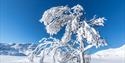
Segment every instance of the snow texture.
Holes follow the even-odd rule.
[[[91,63],[125,63],[125,45],[122,46],[118,48],[112,48],[100,51],[96,52],[96,53],[91,55],[92,58]]]

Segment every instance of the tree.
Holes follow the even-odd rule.
[[[85,57],[84,52],[94,46],[98,47],[101,46],[106,45],[106,44],[105,40],[101,38],[98,31],[96,30],[95,30],[94,26],[104,26],[104,22],[105,18],[104,17],[98,18],[94,17],[93,19],[87,21],[86,19],[82,19],[83,16],[84,18],[84,10],[82,6],[81,5],[77,5],[71,8],[67,6],[61,6],[53,7],[45,11],[41,19],[40,20],[41,23],[45,23],[44,24],[46,28],[47,33],[51,34],[49,38],[42,38],[40,41],[40,43],[36,48],[30,55],[29,58],[31,62],[33,62],[35,57],[35,56],[39,56],[39,63],[47,63],[47,60],[48,62],[49,63],[85,63]],[[65,27],[65,32],[62,38],[61,39],[57,39],[53,37],[54,33],[55,35],[63,28],[61,27]],[[73,36],[77,37],[74,39],[72,39],[72,35]],[[85,45],[86,42],[87,44],[87,46],[83,46]],[[48,61],[49,58],[50,61]]]

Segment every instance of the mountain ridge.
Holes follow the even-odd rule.
[[[37,45],[38,44],[27,43],[23,44],[19,43],[10,43],[12,44],[8,43],[10,44],[6,43],[0,43],[0,55],[6,55],[19,56],[25,56],[29,54],[30,54],[31,51],[34,50]]]

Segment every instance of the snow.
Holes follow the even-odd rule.
[[[12,44],[4,43],[0,43],[0,55],[7,55],[20,56],[25,56],[29,54],[32,50],[34,50],[37,45],[38,44],[25,43],[26,44],[16,43],[10,43]]]
[[[91,63],[125,63],[125,45],[124,45],[119,48],[112,48],[100,51],[92,55],[92,58]]]
[[[25,61],[26,56],[12,56],[4,55],[0,55],[0,63],[26,63],[26,59]]]
[[[100,51],[96,53],[91,55],[91,63],[125,63],[125,59],[124,61],[125,55],[125,45],[122,46],[118,48],[112,48]],[[0,63],[29,63],[28,59],[30,59],[26,56],[12,56],[4,55],[0,55]],[[50,61],[47,62],[50,63],[54,60],[51,60],[51,58],[48,58],[51,56],[47,56],[45,57],[49,57],[45,59]],[[34,63],[39,63],[37,61],[39,60],[38,56],[37,59],[36,57]]]
[[[124,57],[125,55],[125,45],[124,45],[119,48],[112,48],[100,51],[92,55],[96,56],[97,55],[102,57],[111,56]]]
[[[63,23],[67,20],[64,20],[70,16],[66,15],[63,15],[64,12],[65,14],[65,10],[66,12],[69,8],[66,6],[56,6],[58,7],[53,7],[45,11],[41,19],[40,20],[41,23],[44,22],[44,24],[46,27],[47,33],[51,34],[49,35],[57,34],[57,32],[59,32],[62,26],[64,26],[65,23]],[[62,17],[63,17],[63,18],[62,19]]]
[[[29,62],[26,56],[4,56],[0,55],[0,63],[29,63]],[[124,63],[125,62],[124,58],[120,59],[122,58],[116,57],[109,57],[111,58],[107,57],[103,57],[105,58],[92,58],[91,63]],[[47,62],[50,63],[52,62],[52,60],[48,58],[48,59],[47,58],[45,59],[50,61]],[[34,63],[37,62],[36,60]],[[34,59],[37,60],[39,59]]]

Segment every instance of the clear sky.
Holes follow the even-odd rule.
[[[118,47],[124,44],[125,44],[125,0],[0,0],[0,42],[10,43],[12,42],[27,43],[29,42],[38,43],[38,42],[41,38],[46,37],[49,35],[47,34],[43,24],[39,22],[40,17],[41,18],[44,11],[54,6],[67,5],[71,7],[77,4],[79,4],[83,6],[85,10],[86,14],[86,18],[89,20],[90,19],[95,15],[103,17],[104,16],[107,20],[106,22],[105,20],[105,25],[104,27],[100,27],[99,31],[100,31],[101,36],[105,38],[107,41],[109,45],[109,46],[103,48],[114,47]]]

